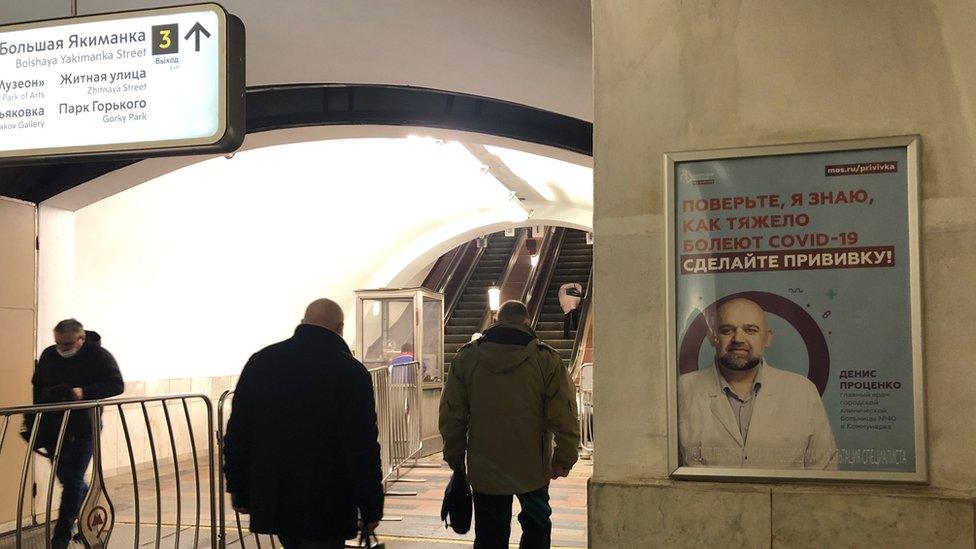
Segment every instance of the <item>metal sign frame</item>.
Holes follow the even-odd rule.
[[[665,238],[666,260],[667,322],[668,436],[670,477],[679,479],[788,481],[792,480],[928,483],[928,466],[926,440],[921,312],[919,194],[920,137],[915,135],[855,140],[664,153]],[[769,469],[698,467],[682,466],[679,461],[677,377],[678,373],[676,295],[677,291],[675,229],[676,211],[675,172],[681,163],[704,160],[724,160],[755,157],[790,156],[833,152],[866,150],[903,147],[906,152],[907,203],[908,225],[910,327],[911,331],[915,456],[915,472],[857,471],[818,471],[795,469]]]
[[[58,18],[0,26],[0,33],[49,28],[93,22],[121,20],[172,14],[180,14],[210,10],[217,16],[219,23],[218,35],[225,38],[218,45],[218,84],[219,106],[217,131],[209,136],[188,139],[134,142],[9,151],[0,151],[0,166],[61,163],[126,159],[139,159],[162,156],[225,153],[237,150],[243,142],[246,131],[245,110],[245,29],[242,20],[228,12],[219,4],[213,2],[151,9],[119,11],[86,16]]]

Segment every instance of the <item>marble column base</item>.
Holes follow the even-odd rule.
[[[974,547],[974,503],[971,498],[937,493],[926,487],[896,487],[888,491],[883,487],[813,486],[681,482],[641,483],[611,483],[591,480],[589,487],[589,540],[591,548],[650,547],[740,547],[770,548],[875,547],[898,548],[935,547]]]

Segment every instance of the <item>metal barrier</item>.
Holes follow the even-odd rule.
[[[586,391],[580,388],[579,392],[580,428],[580,449],[581,447],[585,456],[593,456],[593,391]]]
[[[90,487],[80,514],[81,533],[91,548],[125,545],[130,537],[133,549],[150,543],[157,549],[164,545],[198,547],[224,548],[238,544],[242,549],[250,544],[260,549],[281,547],[276,537],[246,533],[240,515],[234,510],[236,539],[228,536],[225,487],[221,447],[232,402],[233,390],[222,393],[216,409],[216,430],[212,402],[202,394],[183,394],[4,408],[0,409],[0,452],[23,451],[18,486],[17,512],[12,531],[0,534],[0,548],[51,547],[54,510],[55,473],[70,441],[68,425],[73,414],[89,414],[93,438],[92,468],[87,476]],[[374,389],[382,458],[384,491],[389,495],[414,495],[390,490],[392,483],[418,481],[400,476],[410,461],[419,459],[422,449],[421,366],[418,361],[369,370]],[[26,497],[30,478],[36,482],[36,471],[50,460],[41,512],[34,509],[34,500]],[[49,459],[35,459],[35,449],[46,436],[53,418],[57,433]],[[184,523],[184,484],[192,483],[193,521]],[[33,417],[30,430],[25,431],[26,446],[15,433],[16,417]],[[190,412],[194,406],[201,406],[200,415]],[[203,502],[205,491],[209,506],[209,516]],[[30,513],[25,512],[25,501],[31,501]],[[163,468],[172,465],[172,472],[163,474]]]
[[[580,431],[580,442],[581,454],[585,457],[592,457],[594,452],[593,439],[593,394],[592,390],[577,389],[577,396],[579,413]]]
[[[587,458],[592,457],[594,451],[593,440],[593,382],[594,364],[586,363],[579,368],[577,379],[577,401],[579,413],[580,429],[580,444],[581,456]]]
[[[217,542],[220,549],[228,547],[228,536],[226,524],[226,506],[225,483],[223,463],[223,444],[227,421],[230,415],[224,412],[230,407],[234,390],[227,390],[219,397],[217,408],[217,442],[219,450],[217,457],[218,492],[220,495],[218,505],[218,524],[219,532]],[[241,548],[247,547],[247,540],[253,536],[254,544],[258,549],[264,549],[261,540],[263,535],[249,532],[245,535],[240,513],[234,508],[234,514],[237,537],[236,541],[230,544],[238,543]],[[275,536],[265,534],[270,548],[275,549],[282,546]]]
[[[389,406],[386,407],[389,445],[391,455],[389,469],[384,471],[384,487],[400,478],[400,474],[404,465],[412,459],[418,458],[422,449],[421,367],[419,361],[389,366],[383,370],[388,370],[388,381],[386,385],[389,397]],[[374,391],[381,386],[374,384]],[[377,405],[378,419],[381,412]],[[375,369],[370,374],[377,373]]]
[[[114,533],[117,539],[131,536],[134,549],[140,547],[143,504],[139,484],[148,482],[139,475],[151,466],[154,497],[154,547],[159,548],[164,537],[178,549],[182,538],[192,532],[192,547],[209,546],[216,549],[215,523],[210,518],[216,514],[216,482],[211,464],[215,455],[211,401],[206,396],[198,394],[179,394],[140,398],[127,398],[4,408],[0,409],[0,454],[15,447],[21,448],[24,454],[17,488],[18,496],[13,530],[0,536],[0,546],[11,545],[19,549],[27,545],[51,547],[55,479],[62,456],[78,439],[67,438],[71,415],[88,414],[93,438],[91,471],[88,477],[90,486],[79,516],[80,535],[88,546],[94,548],[107,547]],[[28,479],[33,474],[33,489],[36,498],[36,469],[43,468],[44,461],[35,459],[36,452],[29,449],[42,447],[50,453],[43,509],[39,517],[32,498],[29,524],[24,508]],[[190,471],[180,463],[192,460],[194,503],[193,524],[183,524],[183,480]],[[32,426],[23,432],[27,445],[6,443],[13,419],[19,416]],[[103,432],[111,428],[125,438],[125,460],[120,455],[122,449],[104,444]],[[163,516],[163,488],[175,491],[174,515]],[[206,418],[206,429],[195,430],[191,406],[202,404]],[[198,434],[206,436],[206,462],[201,464],[197,441]],[[107,459],[120,465],[116,475],[106,478],[104,468]],[[203,481],[208,483],[209,518],[203,515]],[[157,445],[156,431],[164,424],[169,444]],[[172,477],[163,478],[161,468],[166,461],[172,461]],[[173,421],[170,407],[181,413],[184,421]],[[189,449],[190,459],[180,449],[179,438]],[[131,422],[126,414],[137,413],[142,421]],[[54,423],[58,426],[55,440],[49,440]],[[201,539],[201,534],[208,530],[210,539]],[[123,485],[130,480],[131,490],[125,490]],[[185,430],[175,428],[178,423],[185,424]]]
[[[386,367],[380,367],[369,370],[374,392],[381,457],[383,476],[383,483],[384,493],[389,487],[391,474],[393,470],[393,457],[391,426],[392,392],[390,388],[390,370]]]

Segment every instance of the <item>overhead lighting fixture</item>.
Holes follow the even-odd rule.
[[[500,289],[496,286],[491,286],[488,290],[489,307],[492,312],[497,312],[500,307]]]

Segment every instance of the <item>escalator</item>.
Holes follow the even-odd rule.
[[[563,338],[564,315],[558,299],[559,287],[567,283],[579,283],[582,287],[584,296],[589,291],[588,284],[592,267],[592,245],[586,243],[586,232],[572,229],[565,229],[552,272],[535,328],[540,339],[552,346],[558,351],[565,365],[569,367],[576,342],[576,330],[571,330],[568,339]],[[579,323],[581,328],[585,319],[581,317]]]
[[[444,364],[448,368],[459,348],[470,340],[472,335],[480,330],[488,312],[488,300],[487,291],[492,285],[500,283],[510,260],[518,237],[507,237],[502,233],[494,233],[488,237],[488,244],[478,260],[462,292],[445,325],[445,335]]]

